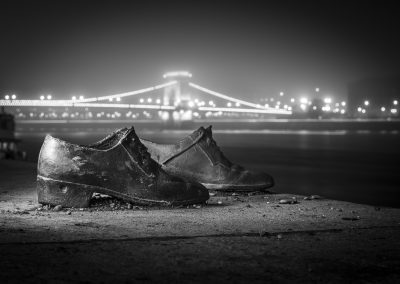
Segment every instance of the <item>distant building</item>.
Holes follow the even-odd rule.
[[[395,77],[377,77],[365,78],[348,84],[348,113],[355,117],[385,117],[398,116],[400,95],[400,76]]]

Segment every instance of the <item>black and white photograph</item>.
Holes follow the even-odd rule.
[[[394,1],[349,1],[169,0],[165,1],[71,0],[2,0],[0,8],[0,283],[400,283],[400,10]]]

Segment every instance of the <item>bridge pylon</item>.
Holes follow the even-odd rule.
[[[190,89],[189,85],[189,81],[192,76],[191,72],[185,71],[176,71],[172,72],[164,73],[163,78],[169,81],[176,81],[176,84],[171,85],[164,88],[163,101],[164,105],[168,105],[177,106],[183,102],[188,101],[191,99]]]

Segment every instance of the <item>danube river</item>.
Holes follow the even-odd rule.
[[[233,161],[249,168],[269,172],[275,179],[276,185],[271,189],[275,192],[309,195],[317,194],[329,198],[382,206],[400,207],[400,133],[396,130],[373,131],[319,130],[265,130],[255,129],[227,130],[215,127],[214,132],[214,138],[227,157]],[[36,162],[40,147],[46,134],[50,134],[74,143],[83,144],[93,143],[113,131],[113,126],[101,128],[62,128],[19,130],[16,134],[21,141],[21,149],[27,151],[29,161]],[[140,137],[162,143],[172,143],[192,132],[187,130],[152,130],[138,129],[137,132]]]

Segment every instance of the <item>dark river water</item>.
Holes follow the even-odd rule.
[[[263,170],[271,174],[275,179],[276,185],[271,189],[275,192],[310,195],[316,194],[329,198],[382,206],[400,207],[400,134],[396,131],[329,131],[241,130],[233,131],[214,129],[214,138],[225,154],[231,160],[251,169]],[[21,149],[27,151],[29,160],[35,162],[45,135],[48,133],[73,143],[88,144],[97,141],[110,133],[112,129],[73,129],[60,131],[54,130],[48,131],[26,131],[17,133],[17,137],[22,140]],[[137,130],[140,137],[162,143],[172,143],[187,135],[191,131],[169,130]]]

